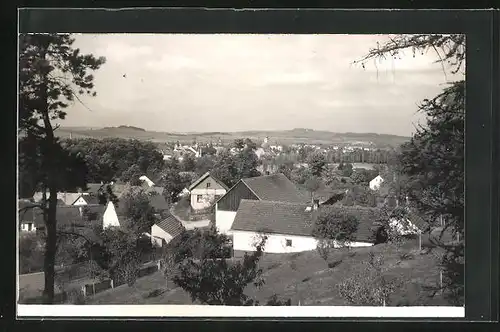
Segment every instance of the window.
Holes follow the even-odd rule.
[[[211,183],[209,182],[207,182],[206,187],[209,188],[211,187]]]
[[[197,195],[197,203],[201,203],[203,198],[203,196],[201,195]]]
[[[33,224],[32,223],[28,223],[28,231],[32,231],[32,228]]]
[[[292,245],[292,240],[290,239],[286,239],[286,247],[291,247]]]

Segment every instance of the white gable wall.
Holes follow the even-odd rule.
[[[193,209],[201,209],[210,207],[213,203],[216,195],[222,196],[226,194],[226,189],[196,188],[191,191],[191,205]],[[201,201],[198,201],[198,195],[202,195]]]
[[[79,197],[72,205],[78,206],[87,205],[87,203],[83,197]]]
[[[219,232],[223,234],[228,234],[230,230],[236,215],[236,212],[231,211],[227,211],[219,210],[217,207],[217,203],[216,205],[216,227],[218,231]]]
[[[316,250],[317,244],[317,240],[311,236],[302,236],[279,234],[267,234],[268,238],[263,252],[272,253],[291,253]],[[230,231],[233,236],[233,249],[236,251],[255,251],[255,244],[258,243],[259,238],[259,234],[256,232],[232,230]],[[360,242],[352,242],[349,247],[363,247],[372,246],[374,243]],[[291,246],[287,246],[287,240],[291,240]],[[336,244],[335,247],[339,247]]]
[[[378,176],[376,177],[370,181],[369,185],[370,189],[375,190],[379,189],[382,182],[384,181],[382,177],[380,176]]]
[[[106,209],[103,216],[103,227],[104,229],[112,226],[119,227],[120,225],[114,204],[112,202],[108,202]]]
[[[151,237],[152,243],[162,247],[162,243],[161,239],[165,240],[166,243],[169,243],[172,239],[173,237],[158,226],[154,224],[151,228]]]

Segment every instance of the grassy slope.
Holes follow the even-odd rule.
[[[292,305],[297,305],[300,299],[301,305],[348,305],[340,297],[335,289],[334,285],[351,276],[367,261],[369,252],[382,253],[385,258],[385,266],[388,270],[387,274],[395,274],[403,276],[406,280],[403,287],[395,295],[395,304],[402,299],[407,299],[414,305],[446,305],[439,297],[430,301],[425,297],[426,292],[422,290],[422,285],[434,286],[439,280],[439,274],[436,257],[432,254],[415,254],[414,259],[402,260],[395,248],[387,245],[378,245],[371,248],[351,249],[356,254],[352,257],[348,256],[345,252],[337,251],[331,255],[330,261],[344,260],[333,269],[329,269],[326,262],[315,252],[305,252],[296,254],[266,255],[261,262],[265,275],[265,285],[259,290],[249,285],[246,294],[264,303],[274,292],[281,298],[292,298]],[[166,290],[165,281],[161,273],[156,274],[140,279],[134,287],[122,286],[98,294],[89,300],[88,304],[192,304],[188,295],[181,289],[172,285]],[[147,296],[156,289],[162,294],[154,296]]]

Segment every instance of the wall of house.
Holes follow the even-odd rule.
[[[307,251],[316,250],[317,244],[317,240],[310,236],[301,236],[277,234],[267,234],[268,238],[263,252],[270,253],[289,253]],[[231,234],[233,235],[233,247],[234,251],[255,251],[255,245],[259,239],[259,235],[255,232],[231,230]],[[354,242],[349,246],[354,247],[363,247],[372,246],[374,243],[358,242]],[[292,241],[291,246],[286,246],[287,239]],[[335,247],[339,247],[336,244]]]
[[[230,211],[237,212],[241,199],[247,199],[256,200],[258,199],[255,195],[244,183],[240,181],[225,194],[218,202],[218,207],[222,210],[226,211]]]
[[[112,226],[119,227],[120,225],[114,204],[111,202],[109,202],[104,213],[103,218],[103,228],[111,227]]]
[[[376,190],[379,189],[380,186],[383,181],[383,179],[381,177],[377,177],[370,181],[369,186],[372,190]]]
[[[218,204],[216,204],[216,217],[215,215],[216,221],[215,219],[217,229],[220,233],[227,234],[229,230],[230,230],[236,215],[236,211],[229,211],[219,210],[218,208]]]
[[[226,190],[222,188],[220,189],[200,188],[196,188],[191,191],[191,207],[196,210],[207,208],[211,206],[215,202],[217,196],[217,199],[225,194],[226,194]],[[201,195],[201,201],[198,201],[198,195]]]
[[[153,225],[151,229],[151,237],[152,243],[159,245],[157,246],[162,246],[162,242],[161,239],[165,240],[165,243],[169,243],[172,239],[173,237],[158,226],[157,225]]]
[[[36,227],[34,223],[21,223],[21,231],[24,232],[36,232]],[[31,224],[31,230],[29,230],[29,224]]]
[[[83,197],[79,197],[73,204],[73,205],[78,206],[87,205],[87,203]]]

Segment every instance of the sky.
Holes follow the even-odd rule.
[[[185,132],[264,130],[286,130],[296,128],[306,128],[336,132],[367,132],[408,136],[413,133],[415,124],[425,122],[422,114],[417,112],[419,101],[436,96],[448,82],[458,79],[443,71],[441,64],[434,63],[438,56],[431,52],[413,57],[410,50],[401,58],[367,62],[365,69],[352,63],[362,57],[374,46],[387,40],[388,36],[380,35],[254,35],[206,34],[76,34],[74,46],[83,52],[106,57],[106,63],[94,73],[96,97],[81,98],[84,105],[77,102],[70,108],[62,126],[84,126],[97,127],[131,125],[154,131]]]

